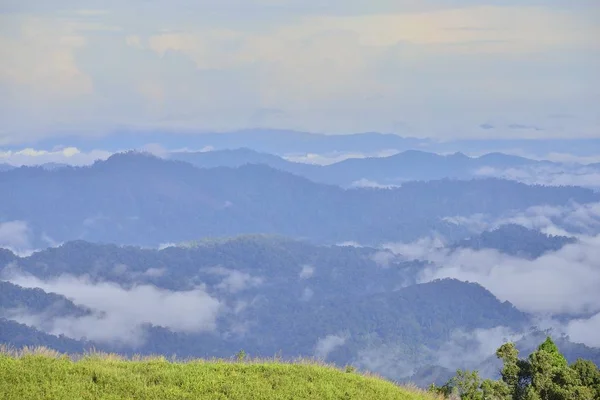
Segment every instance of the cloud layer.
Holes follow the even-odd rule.
[[[10,222],[0,223],[0,248],[6,248],[18,254],[25,254],[31,250],[31,233],[28,224],[23,221],[8,221]]]
[[[592,237],[600,234],[600,203],[581,204],[573,203],[566,206],[553,206],[543,205],[533,206],[523,211],[516,211],[494,219],[484,214],[476,214],[469,216],[455,216],[443,218],[448,222],[464,226],[476,233],[496,228],[505,224],[514,224],[521,225],[527,228],[537,230],[550,235],[559,235],[579,237]],[[416,243],[418,250],[423,244]],[[426,241],[431,239],[425,237]]]
[[[595,37],[600,36],[596,22],[599,7],[593,2],[540,1],[510,2],[462,0],[442,1],[356,1],[348,2],[286,1],[216,2],[179,0],[176,6],[144,2],[104,2],[104,10],[86,9],[84,3],[62,0],[50,7],[33,1],[5,1],[0,8],[0,58],[7,61],[0,65],[1,113],[0,145],[33,141],[56,134],[97,135],[121,129],[226,130],[250,127],[277,127],[322,132],[391,131],[418,136],[451,137],[596,137],[599,122],[593,105],[597,103],[600,50]],[[575,116],[567,122],[550,117],[559,113]]]
[[[330,335],[319,339],[315,347],[315,356],[320,359],[327,359],[328,355],[333,351],[338,348],[344,345],[346,341],[346,337],[338,335]]]
[[[45,281],[29,276],[15,276],[10,279],[14,283],[24,287],[39,287],[46,291],[61,294],[78,304],[94,310],[95,314],[79,318],[69,317],[55,318],[50,331],[54,334],[62,334],[75,338],[86,338],[93,341],[134,346],[144,344],[144,325],[151,324],[164,327],[181,332],[208,332],[216,330],[218,314],[224,310],[224,305],[208,294],[200,287],[190,291],[172,292],[149,285],[140,285],[125,289],[114,283],[108,282],[93,283],[85,278],[79,278],[71,276],[62,276],[56,279]],[[28,315],[18,315],[12,317],[20,322],[35,326],[39,326],[45,320],[44,316]]]
[[[0,163],[4,163],[16,166],[32,166],[53,163],[64,164],[78,166],[89,165],[98,160],[104,160],[110,157],[111,153],[103,150],[95,150],[88,152],[83,152],[74,147],[66,147],[52,150],[38,150],[31,148],[27,148],[16,151],[0,151]]]
[[[537,206],[496,219],[491,219],[486,215],[446,218],[447,221],[467,226],[475,232],[491,229],[507,223],[513,223],[550,234],[562,234],[576,237],[577,241],[553,252],[549,252],[535,259],[518,258],[490,249],[476,250],[461,248],[455,250],[447,248],[442,238],[424,238],[413,243],[388,244],[383,247],[404,259],[419,259],[429,261],[429,265],[420,272],[418,280],[424,282],[444,278],[451,278],[479,283],[503,301],[509,301],[522,311],[531,313],[539,319],[541,326],[551,327],[570,336],[572,340],[592,346],[600,345],[594,336],[598,328],[600,305],[600,252],[600,203],[582,205],[574,204],[563,207]],[[577,318],[565,324],[552,320],[558,315],[571,315]]]
[[[422,272],[421,281],[427,281],[444,278],[455,278],[460,280],[480,283],[502,300],[508,300],[521,310],[532,313],[553,314],[567,313],[574,314],[600,311],[600,295],[597,289],[600,284],[600,236],[585,241],[566,246],[557,252],[546,254],[534,260],[529,260],[508,256],[495,250],[480,250],[460,249],[453,252],[432,249],[425,258],[437,265]]]
[[[597,334],[600,332],[600,313],[599,313],[587,319],[579,319],[569,322],[566,328],[566,333],[574,342],[583,343],[589,346],[600,348],[600,335]]]
[[[539,184],[549,186],[578,186],[596,189],[600,189],[600,168],[594,168],[586,166],[574,166],[563,165],[559,166],[542,166],[501,169],[486,167],[476,171],[475,175],[494,177],[522,182],[528,184]]]

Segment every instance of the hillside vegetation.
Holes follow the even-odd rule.
[[[49,297],[38,296],[38,292],[18,285],[32,286],[25,279],[6,284],[5,308],[0,302],[0,317],[14,322],[0,320],[0,341],[19,348],[25,346],[43,346],[69,353],[77,353],[92,347],[107,352],[172,355],[188,358],[227,357],[243,348],[254,356],[267,357],[282,351],[284,357],[313,357],[319,342],[335,336],[341,343],[322,355],[327,361],[340,365],[352,364],[397,380],[410,373],[413,365],[431,365],[440,347],[449,341],[454,330],[491,329],[500,325],[516,330],[530,326],[529,317],[509,303],[502,302],[480,285],[450,279],[414,285],[423,262],[407,261],[376,249],[335,246],[317,246],[306,242],[256,236],[247,236],[227,240],[217,240],[192,247],[170,247],[162,251],[82,242],[71,242],[21,258],[15,256],[9,267],[0,268],[0,275],[17,271],[50,283],[44,287]],[[166,293],[170,299],[201,285],[210,299],[205,302],[186,299],[158,313],[176,318],[165,321],[152,318],[130,323],[128,315],[148,314],[144,305]],[[89,303],[89,299],[80,297],[82,287],[92,290],[111,288],[121,295],[132,295],[131,287],[155,288],[142,301],[121,305],[116,309],[107,309],[104,301]],[[193,320],[211,322],[213,317],[201,320],[202,304],[217,304],[221,305],[213,329],[183,330],[181,325]],[[108,323],[116,319],[120,321],[115,327],[127,325],[127,329],[108,328],[100,332],[91,329],[75,332],[69,329],[90,320]],[[368,362],[370,355],[382,351],[389,353],[394,350],[391,364],[375,368]],[[57,332],[82,341],[84,337],[93,343],[65,341],[61,338],[44,336],[43,332]],[[36,316],[30,327],[16,324],[21,315]],[[136,344],[118,342],[129,332],[135,332]],[[74,291],[62,291],[60,282],[70,282]],[[197,311],[179,311],[194,303]],[[81,306],[93,309],[89,318]],[[51,295],[52,290],[58,290],[62,296]],[[102,290],[99,297],[109,296]],[[408,286],[399,289],[400,282]]]
[[[162,400],[175,399],[245,399],[341,399],[380,400],[387,399],[410,400],[432,400],[436,398],[429,394],[401,387],[383,380],[358,374],[351,370],[343,371],[327,366],[307,363],[293,364],[265,362],[194,361],[183,363],[170,362],[163,358],[151,358],[135,361],[127,361],[118,357],[91,355],[75,361],[66,356],[59,356],[51,351],[36,351],[26,355],[0,354],[0,398],[7,400],[18,399],[158,399]]]

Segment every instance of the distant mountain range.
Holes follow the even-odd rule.
[[[160,152],[161,156],[168,159],[187,162],[199,168],[237,167],[259,164],[306,178],[314,182],[336,185],[347,188],[360,187],[383,188],[397,187],[408,181],[425,181],[443,179],[469,179],[491,177],[515,180],[525,183],[535,183],[553,185],[573,184],[594,189],[600,189],[600,164],[559,163],[548,161],[540,161],[502,153],[490,153],[477,157],[470,157],[462,153],[456,153],[444,155],[418,150],[406,150],[390,156],[379,155],[372,157],[365,157],[358,154],[338,162],[312,164],[307,161],[297,162],[295,157],[284,157],[247,148],[190,152],[188,151]],[[66,168],[68,164],[51,162],[36,166],[48,170]],[[10,164],[0,164],[0,172],[16,169]]]
[[[49,163],[45,163],[37,165],[36,167],[38,167],[49,170],[64,168],[69,166],[68,164],[60,163],[55,163],[51,162]],[[13,165],[4,163],[0,163],[0,172],[3,172],[18,168],[19,167],[17,167]]]
[[[166,158],[187,162],[201,168],[230,167],[234,168],[250,164],[261,164],[307,178],[315,182],[339,185],[345,187],[359,186],[368,182],[384,185],[398,185],[406,181],[444,179],[442,178],[468,179],[479,177],[482,170],[491,168],[501,170],[531,166],[551,166],[560,167],[562,165],[546,161],[540,161],[499,153],[492,153],[479,157],[469,157],[461,153],[445,155],[416,150],[407,150],[391,156],[360,158],[353,158],[323,166],[314,164],[289,161],[281,156],[254,150],[250,148],[230,149],[193,152],[175,151],[167,154]],[[51,162],[38,165],[40,167],[49,170],[64,168],[68,164]],[[14,165],[0,164],[0,172],[15,169]]]
[[[430,141],[422,139],[401,137],[397,135],[372,132],[347,135],[328,135],[288,130],[266,129],[248,129],[239,131],[220,133],[190,133],[154,131],[150,132],[134,132],[120,131],[108,136],[100,137],[65,136],[61,138],[53,138],[37,142],[36,146],[43,148],[53,148],[59,145],[67,144],[85,151],[96,149],[103,149],[109,151],[121,151],[125,149],[139,149],[150,143],[156,143],[168,149],[197,149],[210,148],[218,150],[240,148],[251,148],[261,152],[280,154],[301,152],[306,153],[355,152],[375,152],[387,149],[405,150],[419,148]],[[8,149],[17,150],[19,147],[8,147]]]
[[[249,164],[262,164],[308,178],[312,181],[349,187],[372,184],[389,185],[399,185],[406,181],[425,180],[433,180],[446,178],[461,179],[470,179],[480,176],[480,171],[485,168],[504,169],[535,165],[558,166],[557,164],[546,161],[539,161],[498,153],[492,153],[479,157],[469,157],[461,153],[442,155],[422,151],[410,150],[389,157],[355,158],[324,166],[293,162],[288,161],[281,157],[270,154],[262,153],[246,148],[241,149],[201,152],[175,152],[170,154],[169,158],[188,162],[200,168],[237,167]]]
[[[65,136],[43,140],[35,143],[36,148],[50,149],[62,145],[74,146],[84,151],[99,149],[115,152],[125,149],[140,149],[150,143],[156,143],[168,149],[184,149],[199,150],[205,148],[221,149],[250,148],[258,151],[276,154],[305,153],[331,153],[335,152],[374,153],[384,150],[421,150],[442,153],[452,153],[460,151],[470,154],[479,154],[493,152],[518,152],[542,158],[552,153],[566,153],[577,156],[597,156],[600,152],[600,139],[578,139],[510,140],[500,139],[488,140],[482,139],[443,141],[437,141],[433,139],[404,137],[393,134],[371,132],[343,135],[328,135],[286,130],[266,129],[248,129],[234,132],[218,133],[147,131],[142,132],[132,131],[117,131],[104,137]],[[8,150],[19,150],[24,145],[7,147]],[[493,132],[494,126],[486,126],[486,132]]]
[[[106,242],[157,246],[162,243],[185,241],[207,236],[227,236],[251,233],[279,234],[329,243],[355,241],[366,244],[380,243],[384,241],[413,241],[435,231],[451,239],[467,237],[466,228],[444,221],[443,217],[481,213],[497,216],[509,211],[523,209],[536,205],[565,205],[575,201],[581,204],[598,201],[600,195],[584,188],[530,186],[516,182],[493,179],[480,179],[469,181],[444,180],[406,183],[400,188],[389,190],[356,189],[348,190],[319,183],[263,165],[247,165],[237,168],[198,169],[184,162],[164,160],[140,153],[122,153],[88,167],[65,167],[57,169],[31,168],[24,167],[0,173],[0,190],[3,194],[0,210],[2,221],[26,221],[35,239],[48,238],[56,242],[78,239]]]

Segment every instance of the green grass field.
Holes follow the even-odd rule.
[[[224,361],[210,361],[170,362],[163,358],[150,358],[138,360],[125,360],[109,355],[88,355],[75,361],[68,357],[54,354],[50,351],[38,350],[16,354],[7,352],[0,353],[0,400],[73,399],[155,399],[159,400],[178,399],[238,399],[242,400],[259,399],[344,399],[377,400],[391,399],[416,400],[433,400],[432,395],[413,389],[400,387],[388,381],[315,363],[280,363],[273,361],[232,362]]]

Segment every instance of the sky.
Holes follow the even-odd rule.
[[[227,131],[249,128],[277,128],[334,134],[375,131],[444,139],[477,138],[600,138],[600,40],[600,3],[595,0],[343,0],[175,0],[171,1],[3,0],[0,5],[0,146],[28,144],[63,135],[102,136],[122,129],[188,132]]]

